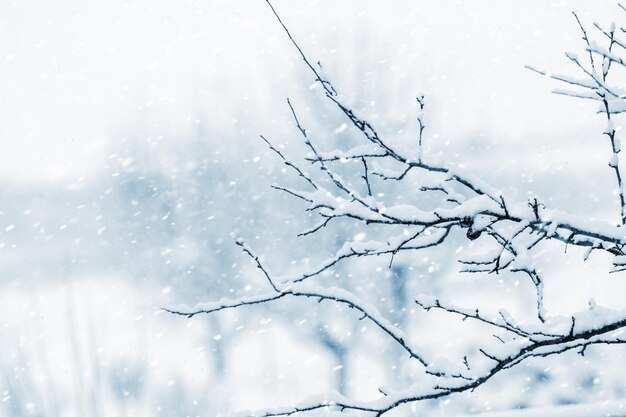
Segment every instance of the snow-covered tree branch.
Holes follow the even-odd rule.
[[[315,268],[294,275],[278,276],[269,271],[252,248],[241,239],[236,242],[254,263],[267,290],[262,294],[207,303],[193,307],[167,308],[169,312],[188,317],[276,302],[289,298],[303,299],[303,306],[316,308],[313,301],[333,303],[344,306],[355,312],[354,320],[366,320],[422,368],[422,376],[402,390],[391,391],[380,388],[381,397],[359,402],[334,393],[297,405],[259,413],[264,416],[285,416],[323,410],[381,416],[404,404],[443,398],[480,387],[495,377],[531,358],[544,358],[571,351],[584,355],[589,346],[625,344],[626,311],[605,308],[590,300],[588,309],[565,317],[551,314],[544,304],[544,261],[538,255],[549,242],[556,242],[564,251],[571,246],[585,248],[584,261],[596,250],[613,258],[605,273],[626,270],[626,201],[620,165],[620,133],[614,122],[615,117],[626,110],[626,96],[618,71],[626,68],[626,30],[612,25],[608,29],[595,22],[592,29],[599,35],[599,41],[593,41],[587,28],[574,13],[584,44],[584,59],[570,53],[566,55],[578,75],[557,75],[542,70],[532,69],[566,85],[567,89],[556,89],[554,93],[596,101],[600,115],[606,119],[606,129],[600,133],[607,138],[608,165],[615,179],[619,206],[618,221],[584,218],[552,207],[537,196],[520,201],[508,196],[506,191],[491,186],[476,176],[427,153],[424,145],[429,139],[426,121],[428,102],[424,95],[417,94],[416,136],[414,142],[400,147],[380,133],[375,126],[344,100],[339,87],[323,76],[321,67],[306,55],[271,3],[266,2],[329,102],[344,116],[362,140],[358,146],[342,149],[323,150],[315,139],[315,130],[304,125],[293,102],[286,100],[297,133],[309,151],[302,158],[294,159],[267,137],[260,137],[302,184],[301,188],[277,184],[272,187],[303,201],[306,212],[316,214],[318,221],[299,235],[307,237],[321,232],[337,221],[350,222],[355,231],[376,227],[383,231],[383,239],[346,241],[334,254]],[[320,277],[351,258],[384,257],[392,267],[396,255],[445,245],[461,231],[467,241],[480,243],[481,253],[458,256],[462,273],[485,274],[511,273],[523,275],[526,289],[532,288],[535,309],[532,320],[515,319],[503,306],[496,315],[483,312],[474,306],[458,306],[427,294],[414,294],[414,305],[429,314],[437,311],[482,325],[499,344],[476,342],[475,356],[456,359],[438,357],[422,338],[418,343],[403,329],[387,318],[382,310],[353,291],[320,283]],[[385,190],[391,187],[403,190],[400,203],[386,199]]]

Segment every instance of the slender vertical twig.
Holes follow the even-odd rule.
[[[585,43],[586,43],[587,47],[590,47],[591,45],[585,28],[582,24],[576,12],[572,11],[572,13],[574,16],[582,33],[582,38]],[[589,51],[589,58],[592,69],[595,71],[595,65],[593,55],[591,51]]]
[[[607,126],[604,133],[609,139],[611,145],[612,155],[608,165],[613,169],[616,178],[620,203],[620,220],[622,225],[626,225],[626,198],[624,194],[624,188],[619,165],[619,157],[620,147],[619,140],[616,136],[616,130],[611,115],[611,111],[609,102],[607,98],[608,92],[603,92],[601,96],[607,120]],[[602,67],[602,79],[606,83],[611,67],[612,61],[604,56]],[[609,45],[608,50],[610,54],[615,43],[614,37],[615,35],[615,27],[613,24],[609,31]]]
[[[417,119],[419,129],[418,136],[418,151],[419,153],[418,160],[421,161],[423,156],[423,133],[425,126],[423,119],[424,115],[425,98],[423,94],[416,97],[416,100],[418,104],[419,108]]]

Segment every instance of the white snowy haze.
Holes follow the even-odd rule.
[[[299,188],[303,183],[258,136],[262,135],[309,170],[318,170],[303,159],[309,154],[287,104],[288,97],[308,133],[323,151],[349,148],[361,142],[347,118],[329,101],[264,0],[146,1],[40,1],[0,1],[0,373],[0,417],[43,416],[226,416],[241,410],[292,406],[336,391],[358,402],[379,399],[385,388],[401,391],[419,380],[422,369],[412,364],[373,326],[349,308],[312,300],[289,300],[187,318],[161,310],[266,293],[269,282],[234,241],[243,237],[271,273],[281,277],[314,270],[350,240],[368,242],[385,232],[339,222],[311,236],[296,236],[319,221],[301,200],[272,188],[272,183]],[[620,211],[604,118],[595,102],[550,93],[564,86],[525,67],[578,76],[565,51],[587,54],[573,10],[590,31],[594,23],[626,22],[626,14],[614,1],[480,0],[470,1],[276,0],[272,3],[309,59],[339,91],[341,99],[367,118],[393,145],[405,150],[418,140],[416,95],[424,94],[424,153],[484,180],[516,202],[537,194],[552,208],[585,218],[618,223]],[[476,342],[476,328],[436,312],[428,316],[412,302],[418,294],[431,294],[464,306],[532,318],[534,287],[510,274],[460,274],[459,257],[480,247],[459,234],[435,249],[399,254],[391,265],[388,256],[353,260],[330,267],[319,282],[353,291],[377,306],[383,316],[433,352],[461,357]],[[545,415],[561,405],[560,415],[618,416],[626,393],[624,350],[618,346],[528,361],[475,390],[389,412],[391,416],[460,416],[500,411],[492,416]],[[626,309],[624,273],[610,274],[612,257],[595,252],[584,262],[584,249],[549,245],[536,254],[546,276],[545,309],[556,317],[587,309],[590,299],[609,309]],[[420,187],[400,189],[379,180],[378,197],[408,198]]]

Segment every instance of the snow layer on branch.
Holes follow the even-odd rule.
[[[445,374],[446,376],[459,375],[463,375],[466,377],[476,377],[480,376],[480,373],[471,371],[466,368],[464,364],[458,361],[454,362],[445,357],[441,356],[441,349],[433,350],[433,354],[428,356],[434,358],[429,361],[428,371],[437,374]],[[450,381],[445,381],[448,386]]]
[[[474,189],[479,191],[493,198],[497,198],[501,194],[500,191],[485,182],[476,176],[477,175],[472,174],[464,169],[457,167],[448,169],[449,177],[452,179],[456,179],[465,184],[471,184]]]
[[[611,309],[597,305],[592,299],[589,304],[589,309],[577,312],[570,316],[548,316],[545,323],[528,323],[523,326],[524,331],[533,334],[541,334],[564,335],[571,334],[574,336],[600,329],[604,327],[613,327],[620,329],[626,326],[626,309],[619,310]],[[617,337],[621,333],[617,334],[607,329],[608,333],[596,335],[604,339]]]
[[[499,205],[495,203],[492,199],[484,195],[480,195],[470,199],[458,206],[450,209],[439,209],[435,212],[441,216],[448,218],[458,217],[459,218],[470,218],[474,220],[480,214],[492,212],[498,212],[501,210]]]
[[[577,98],[588,99],[596,101],[601,101],[601,98],[596,94],[592,92],[587,92],[585,91],[581,92],[573,90],[567,89],[556,88],[551,91],[555,94],[558,94]]]
[[[626,100],[622,99],[613,99],[608,101],[609,111],[611,114],[616,114],[626,112]],[[598,112],[602,113],[606,113],[606,109],[603,102],[598,106]]]
[[[626,256],[622,255],[618,256],[615,256],[613,260],[613,264],[616,266],[626,266]]]
[[[482,232],[494,222],[495,218],[494,216],[487,215],[483,215],[479,214],[474,217],[471,227],[471,231],[475,233]]]
[[[378,323],[399,339],[405,339],[405,336],[402,330],[395,326],[381,314],[376,305],[370,303],[366,303],[363,301],[353,293],[342,288],[337,287],[323,288],[316,287],[309,289],[303,290],[301,286],[296,286],[294,292],[311,292],[325,297],[329,299],[338,299],[343,300],[361,308],[365,311],[372,320]]]
[[[324,160],[345,159],[352,159],[359,158],[363,156],[385,156],[386,152],[378,146],[368,143],[363,145],[357,146],[345,151],[337,149],[332,151],[326,152],[319,152],[319,156]],[[313,155],[308,156],[312,159],[316,159]]]
[[[598,329],[622,321],[626,322],[626,309],[620,310],[616,310],[603,307],[596,304],[594,300],[589,300],[589,310],[579,312],[573,315],[575,321],[575,325],[572,332],[576,335],[584,332]]]
[[[320,408],[320,405],[324,405],[331,406],[339,403],[344,404],[352,402],[339,393],[335,391],[334,392],[322,395],[310,396],[302,405],[298,405],[298,410],[316,409]],[[295,407],[291,406],[287,406],[273,409],[259,413],[248,410],[241,410],[235,413],[233,417],[249,417],[259,415],[291,415]],[[323,410],[324,415],[330,415],[332,416],[337,415],[344,416],[347,414],[332,410]]]
[[[372,172],[374,174],[384,178],[397,178],[401,177],[404,173],[404,170],[397,170],[382,168],[377,168],[376,170]]]
[[[249,305],[262,303],[272,299],[277,298],[278,292],[270,295],[265,294],[261,295],[242,297],[235,299],[227,298],[223,298],[217,301],[199,303],[192,307],[185,305],[172,306],[167,308],[168,311],[178,312],[183,315],[192,314],[199,312],[210,312],[233,308],[239,307],[245,305]]]
[[[599,55],[606,58],[611,61],[615,62],[623,66],[624,64],[624,60],[607,49],[600,46],[595,42],[592,41],[587,48],[588,51]]]
[[[569,241],[576,242],[576,235],[583,235],[589,238],[596,238],[608,244],[618,242],[626,242],[626,229],[617,226],[605,221],[584,218],[579,216],[553,209],[548,209],[542,208],[540,211],[540,219],[535,218],[535,214],[529,204],[515,203],[516,204],[507,203],[508,210],[512,217],[517,218],[524,219],[531,223],[541,220],[550,226],[548,232],[556,232],[560,229],[566,229],[570,235],[574,233]]]
[[[555,223],[559,225],[567,225],[572,226],[577,229],[601,236],[604,236],[617,241],[626,241],[626,234],[625,229],[615,226],[609,222],[587,219],[581,217],[557,210],[550,209],[543,212],[543,217],[547,220]]]
[[[491,199],[483,195],[473,198],[455,207],[447,209],[438,209],[432,212],[421,210],[414,206],[410,205],[399,205],[386,208],[385,214],[399,220],[409,222],[413,221],[423,223],[436,223],[442,220],[451,220],[469,218],[473,218],[482,213],[487,212],[495,212],[499,210],[499,206]]]

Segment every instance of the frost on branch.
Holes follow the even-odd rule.
[[[426,102],[424,95],[418,95],[417,136],[411,148],[397,149],[354,109],[343,103],[336,87],[321,75],[296,42],[269,1],[269,6],[326,97],[347,120],[361,139],[361,144],[347,149],[323,150],[314,139],[314,129],[306,129],[289,99],[287,105],[297,130],[309,153],[297,161],[284,154],[265,137],[261,138],[301,182],[301,187],[272,186],[304,202],[306,212],[316,214],[318,222],[299,236],[318,234],[333,222],[345,221],[362,230],[375,226],[388,232],[384,239],[347,241],[329,258],[311,270],[288,276],[273,276],[243,239],[236,242],[256,265],[266,282],[267,293],[249,297],[226,299],[189,308],[183,307],[167,309],[173,313],[189,317],[294,298],[301,299],[312,308],[321,301],[342,305],[355,312],[355,320],[367,320],[421,368],[421,375],[403,390],[380,389],[382,397],[368,401],[357,401],[329,393],[324,399],[260,413],[265,416],[293,415],[324,409],[330,412],[380,416],[404,404],[438,399],[477,388],[497,375],[531,358],[542,358],[570,351],[583,354],[590,345],[612,345],[626,342],[620,330],[626,326],[626,310],[610,310],[597,305],[592,299],[587,310],[565,317],[550,315],[544,305],[544,274],[536,255],[547,241],[558,242],[565,249],[570,246],[586,248],[586,259],[593,250],[611,255],[613,259],[613,273],[626,269],[626,233],[622,226],[626,221],[625,202],[619,162],[620,144],[613,117],[624,110],[624,96],[619,86],[611,84],[609,77],[614,66],[626,66],[618,54],[626,50],[614,26],[607,30],[594,24],[609,45],[604,47],[592,42],[577,16],[576,21],[582,31],[589,63],[571,53],[565,56],[581,73],[576,77],[536,71],[568,85],[568,90],[558,89],[555,93],[597,101],[607,127],[603,133],[610,143],[609,167],[615,176],[620,202],[620,221],[616,224],[601,220],[589,220],[552,208],[537,196],[518,202],[471,174],[424,154]],[[485,274],[515,273],[525,278],[526,287],[534,290],[535,320],[519,321],[503,308],[495,315],[473,308],[458,306],[428,295],[416,295],[414,304],[429,315],[438,312],[484,326],[498,343],[477,343],[474,356],[454,362],[412,338],[387,318],[378,308],[347,289],[319,284],[320,275],[350,258],[387,257],[390,267],[399,252],[414,252],[446,244],[452,235],[459,232],[468,240],[480,242],[483,253],[458,257],[462,273]],[[392,183],[406,194],[419,193],[421,199],[389,204],[380,195]],[[342,166],[348,163],[359,172],[348,179]],[[435,208],[422,205],[418,201],[439,201]]]

